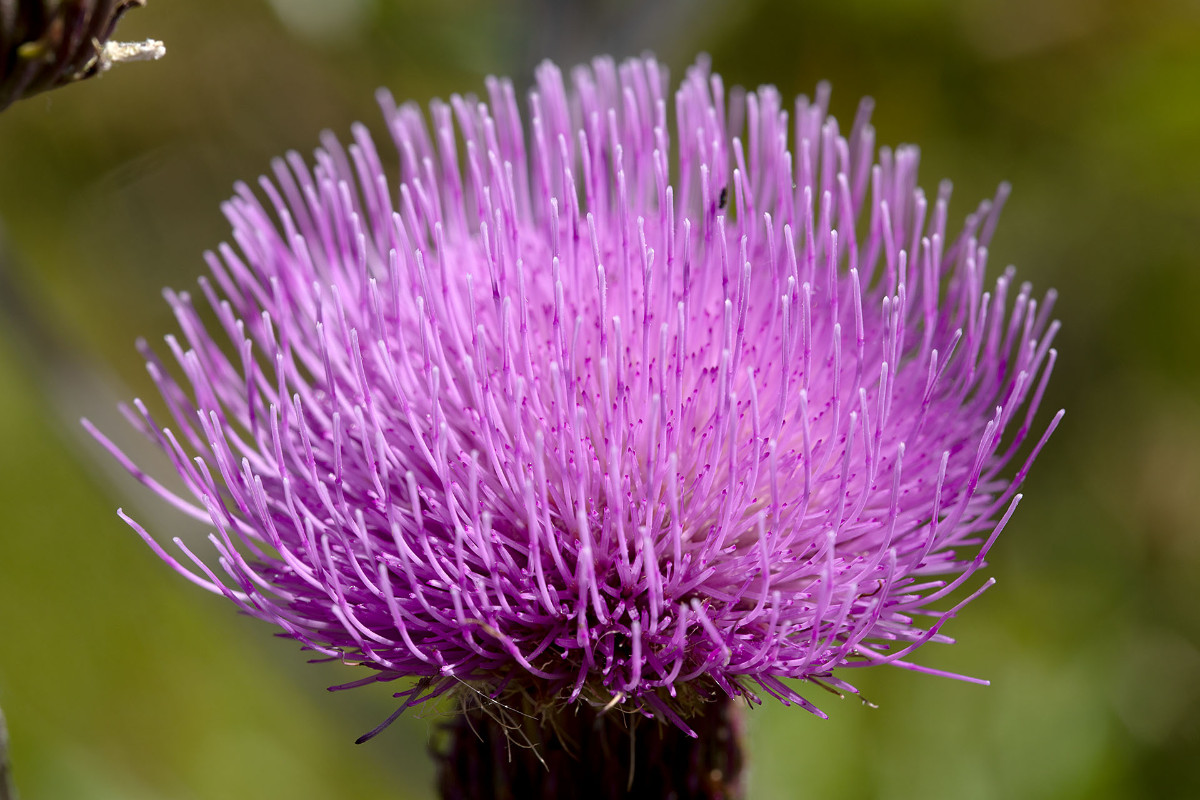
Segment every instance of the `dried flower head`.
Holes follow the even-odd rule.
[[[183,335],[166,339],[174,367],[142,348],[173,423],[163,427],[139,400],[128,417],[172,459],[186,492],[168,491],[96,433],[129,470],[182,511],[213,526],[213,561],[176,539],[178,559],[131,519],[149,546],[182,574],[321,654],[372,668],[361,682],[416,677],[405,707],[460,687],[548,707],[582,698],[668,719],[685,730],[696,706],[711,698],[772,696],[820,713],[786,678],[852,691],[839,671],[883,663],[937,674],[908,660],[973,596],[958,591],[975,573],[1018,502],[1017,488],[1059,417],[1037,438],[1026,439],[1055,360],[1050,295],[1040,304],[1010,270],[986,283],[987,249],[1007,187],[948,234],[949,184],[930,202],[917,184],[917,148],[876,149],[865,101],[847,138],[827,111],[827,86],[787,110],[775,88],[731,92],[699,62],[671,98],[664,68],[653,60],[598,60],[569,74],[544,63],[523,117],[511,83],[489,79],[486,103],[469,96],[431,103],[428,127],[419,108],[379,95],[400,162],[397,178],[360,125],[348,149],[326,134],[312,169],[294,152],[224,206],[236,244],[209,254],[203,313],[187,293],[166,293]]]
[[[107,70],[114,62],[158,59],[166,52],[161,41],[151,40],[133,43],[109,41],[119,20],[129,9],[144,6],[147,0],[0,0],[0,111],[19,99],[85,79]]]

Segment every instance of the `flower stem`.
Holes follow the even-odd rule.
[[[12,781],[9,757],[8,734],[2,709],[0,709],[0,800],[17,800],[17,794]]]
[[[732,701],[723,699],[705,704],[699,714],[686,720],[699,736],[692,738],[673,725],[615,711],[599,711],[583,704],[560,712],[555,719],[525,719],[515,724],[479,707],[466,710],[445,726],[445,737],[437,756],[439,793],[444,800],[605,800],[628,797],[671,798],[678,800],[743,800],[742,773],[743,760],[738,713]]]

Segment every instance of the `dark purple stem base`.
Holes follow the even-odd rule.
[[[606,800],[631,797],[669,800],[742,800],[744,796],[741,777],[743,758],[736,709],[731,701],[721,700],[705,704],[702,713],[687,720],[699,737],[691,738],[674,726],[614,711],[603,712],[581,705],[562,712],[555,722],[525,719],[515,729],[478,708],[464,712],[444,727],[445,739],[437,755],[439,795],[446,800]]]

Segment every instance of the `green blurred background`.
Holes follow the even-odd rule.
[[[1027,483],[1027,499],[991,559],[999,584],[950,626],[958,646],[923,648],[922,662],[992,679],[990,689],[883,668],[852,675],[879,709],[827,696],[828,722],[775,706],[749,713],[754,798],[1145,798],[1200,797],[1200,312],[1200,3],[1183,0],[845,0],[808,7],[784,0],[591,0],[587,2],[452,0],[153,0],[124,19],[118,39],[165,39],[169,55],[161,63],[125,65],[94,81],[22,102],[0,116],[0,214],[6,237],[0,280],[0,702],[9,719],[16,776],[25,798],[430,798],[426,743],[437,714],[407,718],[365,747],[351,743],[394,707],[386,687],[331,694],[323,687],[358,675],[339,665],[309,665],[298,649],[165,569],[113,513],[121,503],[158,531],[185,530],[173,514],[121,477],[75,423],[84,413],[133,443],[111,408],[118,398],[152,393],[132,341],[174,330],[159,288],[191,286],[204,268],[200,253],[227,236],[218,208],[236,179],[252,179],[288,148],[310,152],[322,127],[344,135],[355,119],[382,131],[372,94],[378,85],[421,102],[456,91],[479,91],[486,73],[510,74],[524,87],[542,56],[571,63],[603,51],[623,56],[653,48],[678,74],[702,50],[730,83],[775,83],[789,96],[830,79],[835,113],[847,123],[861,94],[876,97],[878,141],[921,143],[925,187],[953,177],[959,220],[1003,178],[1016,187],[994,245],[992,264],[1016,263],[1021,277],[1060,291],[1060,363],[1042,418],[1064,405],[1069,414]]]

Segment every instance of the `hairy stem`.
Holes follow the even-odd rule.
[[[744,796],[741,777],[743,760],[738,713],[732,702],[724,699],[704,704],[699,714],[687,720],[699,737],[690,737],[672,725],[614,711],[603,712],[583,704],[561,711],[555,719],[525,720],[515,726],[479,707],[465,712],[444,727],[445,739],[437,754],[439,791],[444,800],[605,800],[632,797],[684,800],[741,800]]]

